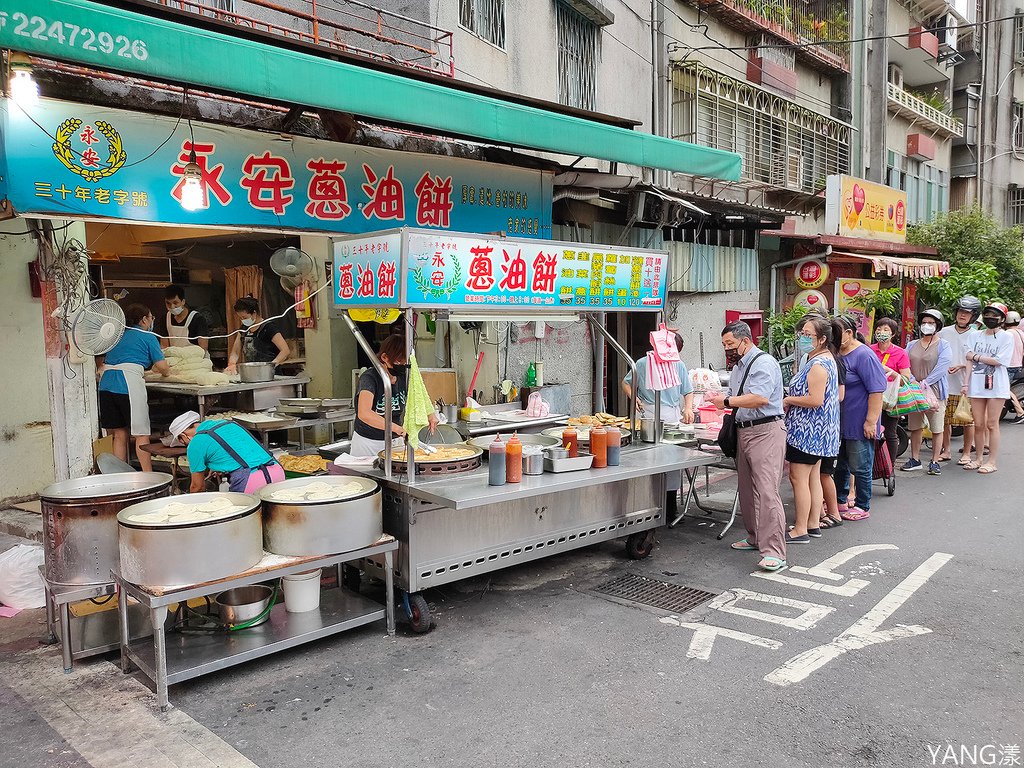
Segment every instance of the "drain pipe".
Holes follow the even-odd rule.
[[[777,294],[778,272],[779,268],[791,266],[806,260],[824,258],[826,258],[832,254],[832,246],[826,246],[824,251],[777,263],[771,265],[770,294],[769,311],[773,313],[777,312]],[[769,349],[773,342],[771,336],[771,328],[769,325]]]

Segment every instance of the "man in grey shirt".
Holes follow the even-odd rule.
[[[722,333],[722,342],[728,358],[735,361],[731,376],[728,396],[716,396],[711,400],[719,408],[732,408],[737,427],[738,447],[736,460],[740,508],[748,537],[732,545],[732,549],[761,552],[759,565],[763,570],[776,571],[786,566],[785,513],[779,490],[785,453],[786,439],[783,420],[783,386],[780,366],[774,358],[758,349],[753,340],[750,327],[741,320],[726,325]]]

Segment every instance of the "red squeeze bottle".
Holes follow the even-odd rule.
[[[519,483],[522,479],[522,444],[519,440],[515,432],[506,444],[506,481],[509,483]]]
[[[568,458],[574,458],[578,456],[578,433],[573,427],[569,426],[562,431],[561,442],[562,447],[568,449]]]
[[[590,430],[590,450],[594,457],[592,466],[595,468],[603,468],[607,467],[607,439],[608,435],[607,430],[600,426]]]

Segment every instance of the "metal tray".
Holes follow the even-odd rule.
[[[595,457],[591,454],[584,455],[572,458],[554,459],[545,456],[544,461],[544,467],[546,472],[558,473],[591,469]]]
[[[232,420],[242,426],[257,431],[262,431],[287,428],[292,426],[298,422],[297,417],[278,415],[274,415],[277,417],[273,420],[267,420],[251,421],[241,416],[232,417]]]
[[[281,405],[292,407],[298,407],[311,406],[318,410],[323,405],[324,401],[318,398],[280,398],[278,402]]]
[[[286,405],[282,403],[277,406],[277,412],[289,415],[304,416],[315,416],[319,413],[320,407],[318,404],[312,405]]]
[[[556,437],[543,434],[519,434],[518,439],[524,445],[536,445],[543,448],[559,446],[561,442],[560,437]],[[486,456],[489,445],[494,442],[494,435],[483,435],[468,440],[467,444],[481,448]],[[507,434],[502,434],[502,442],[506,443],[511,436],[511,432]]]

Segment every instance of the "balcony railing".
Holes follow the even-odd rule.
[[[849,72],[848,45],[845,41],[849,39],[849,12],[846,0],[690,0],[739,30],[750,32],[768,32],[783,42],[801,46],[794,49],[799,60],[810,67],[831,72]]]
[[[888,86],[888,104],[890,110],[947,137],[959,137],[963,136],[964,127],[962,121],[933,107],[918,97],[890,82]]]
[[[236,25],[240,27],[322,47],[331,51],[355,54],[454,78],[453,33],[414,19],[353,0],[280,0],[276,3],[265,0],[239,0],[227,3],[223,0],[148,0],[155,4]]]

